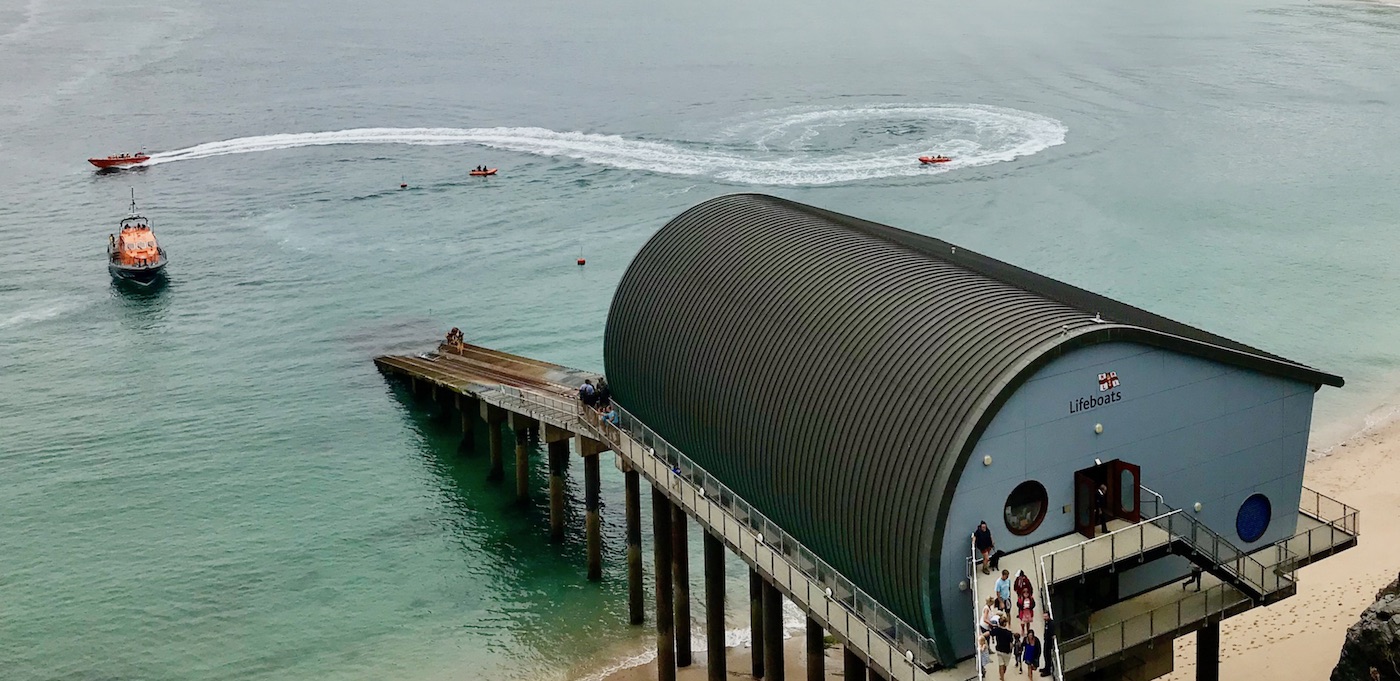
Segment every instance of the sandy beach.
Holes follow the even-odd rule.
[[[1372,601],[1374,594],[1400,571],[1400,523],[1393,522],[1400,512],[1400,420],[1350,438],[1324,452],[1313,452],[1305,474],[1306,486],[1361,510],[1361,540],[1359,546],[1300,570],[1298,594],[1281,602],[1229,619],[1222,626],[1221,677],[1230,679],[1263,678],[1303,681],[1327,679],[1337,661],[1346,630]],[[1176,641],[1176,672],[1163,678],[1173,681],[1190,681],[1195,675],[1195,639],[1190,635]],[[806,678],[802,636],[785,641],[787,679]],[[728,649],[728,675],[733,678],[748,677],[750,649],[745,646]],[[648,681],[656,678],[654,662],[609,674],[604,681]],[[678,680],[697,681],[706,678],[703,652],[697,652],[693,666],[679,670]],[[840,647],[827,649],[826,679],[842,679]]]

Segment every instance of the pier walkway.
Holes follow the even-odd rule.
[[[974,659],[948,665],[937,657],[932,641],[898,618],[637,419],[618,406],[616,423],[604,422],[575,398],[578,385],[599,375],[467,344],[442,344],[435,353],[375,358],[381,372],[408,380],[416,395],[429,394],[436,403],[461,412],[463,430],[469,435],[477,414],[488,424],[493,476],[501,474],[500,426],[507,423],[517,433],[516,472],[519,494],[527,495],[528,457],[523,444],[531,430],[543,424],[543,441],[549,444],[551,477],[551,526],[562,530],[562,464],[557,460],[572,441],[585,462],[589,578],[601,579],[601,541],[598,518],[598,458],[604,451],[616,452],[616,466],[626,475],[626,509],[629,576],[629,611],[634,625],[643,621],[639,476],[651,483],[656,557],[656,608],[659,679],[674,679],[675,667],[690,664],[689,597],[686,578],[671,579],[688,571],[684,525],[692,519],[704,529],[705,608],[710,651],[709,679],[726,678],[723,651],[723,549],[735,551],[751,568],[754,673],[774,681],[782,681],[781,598],[786,597],[808,615],[807,665],[822,665],[823,631],[845,644],[845,674],[852,679],[868,670],[890,681],[963,681],[980,677]]]

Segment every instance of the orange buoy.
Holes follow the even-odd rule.
[[[582,266],[586,265],[586,261],[585,258],[581,257],[577,259],[577,265]]]

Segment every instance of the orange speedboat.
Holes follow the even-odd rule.
[[[104,157],[96,157],[88,159],[89,163],[101,169],[138,164],[149,160],[150,156],[144,153],[134,154],[121,154]]]
[[[167,261],[166,251],[159,246],[147,218],[137,214],[133,191],[129,217],[120,220],[120,233],[109,235],[108,266],[111,276],[118,281],[128,281],[144,286],[150,286],[162,278]]]
[[[946,163],[954,160],[950,157],[944,156],[922,156],[917,159],[923,164],[931,164]]]

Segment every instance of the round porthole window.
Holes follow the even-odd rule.
[[[1237,514],[1236,525],[1237,533],[1242,540],[1247,543],[1257,541],[1266,531],[1269,525],[1271,517],[1271,503],[1267,497],[1261,494],[1253,494],[1244,501]]]
[[[1026,535],[1034,531],[1045,518],[1048,508],[1048,496],[1044,486],[1035,481],[1025,481],[1018,485],[1007,498],[1004,513],[1005,523],[1009,531],[1016,535]]]

